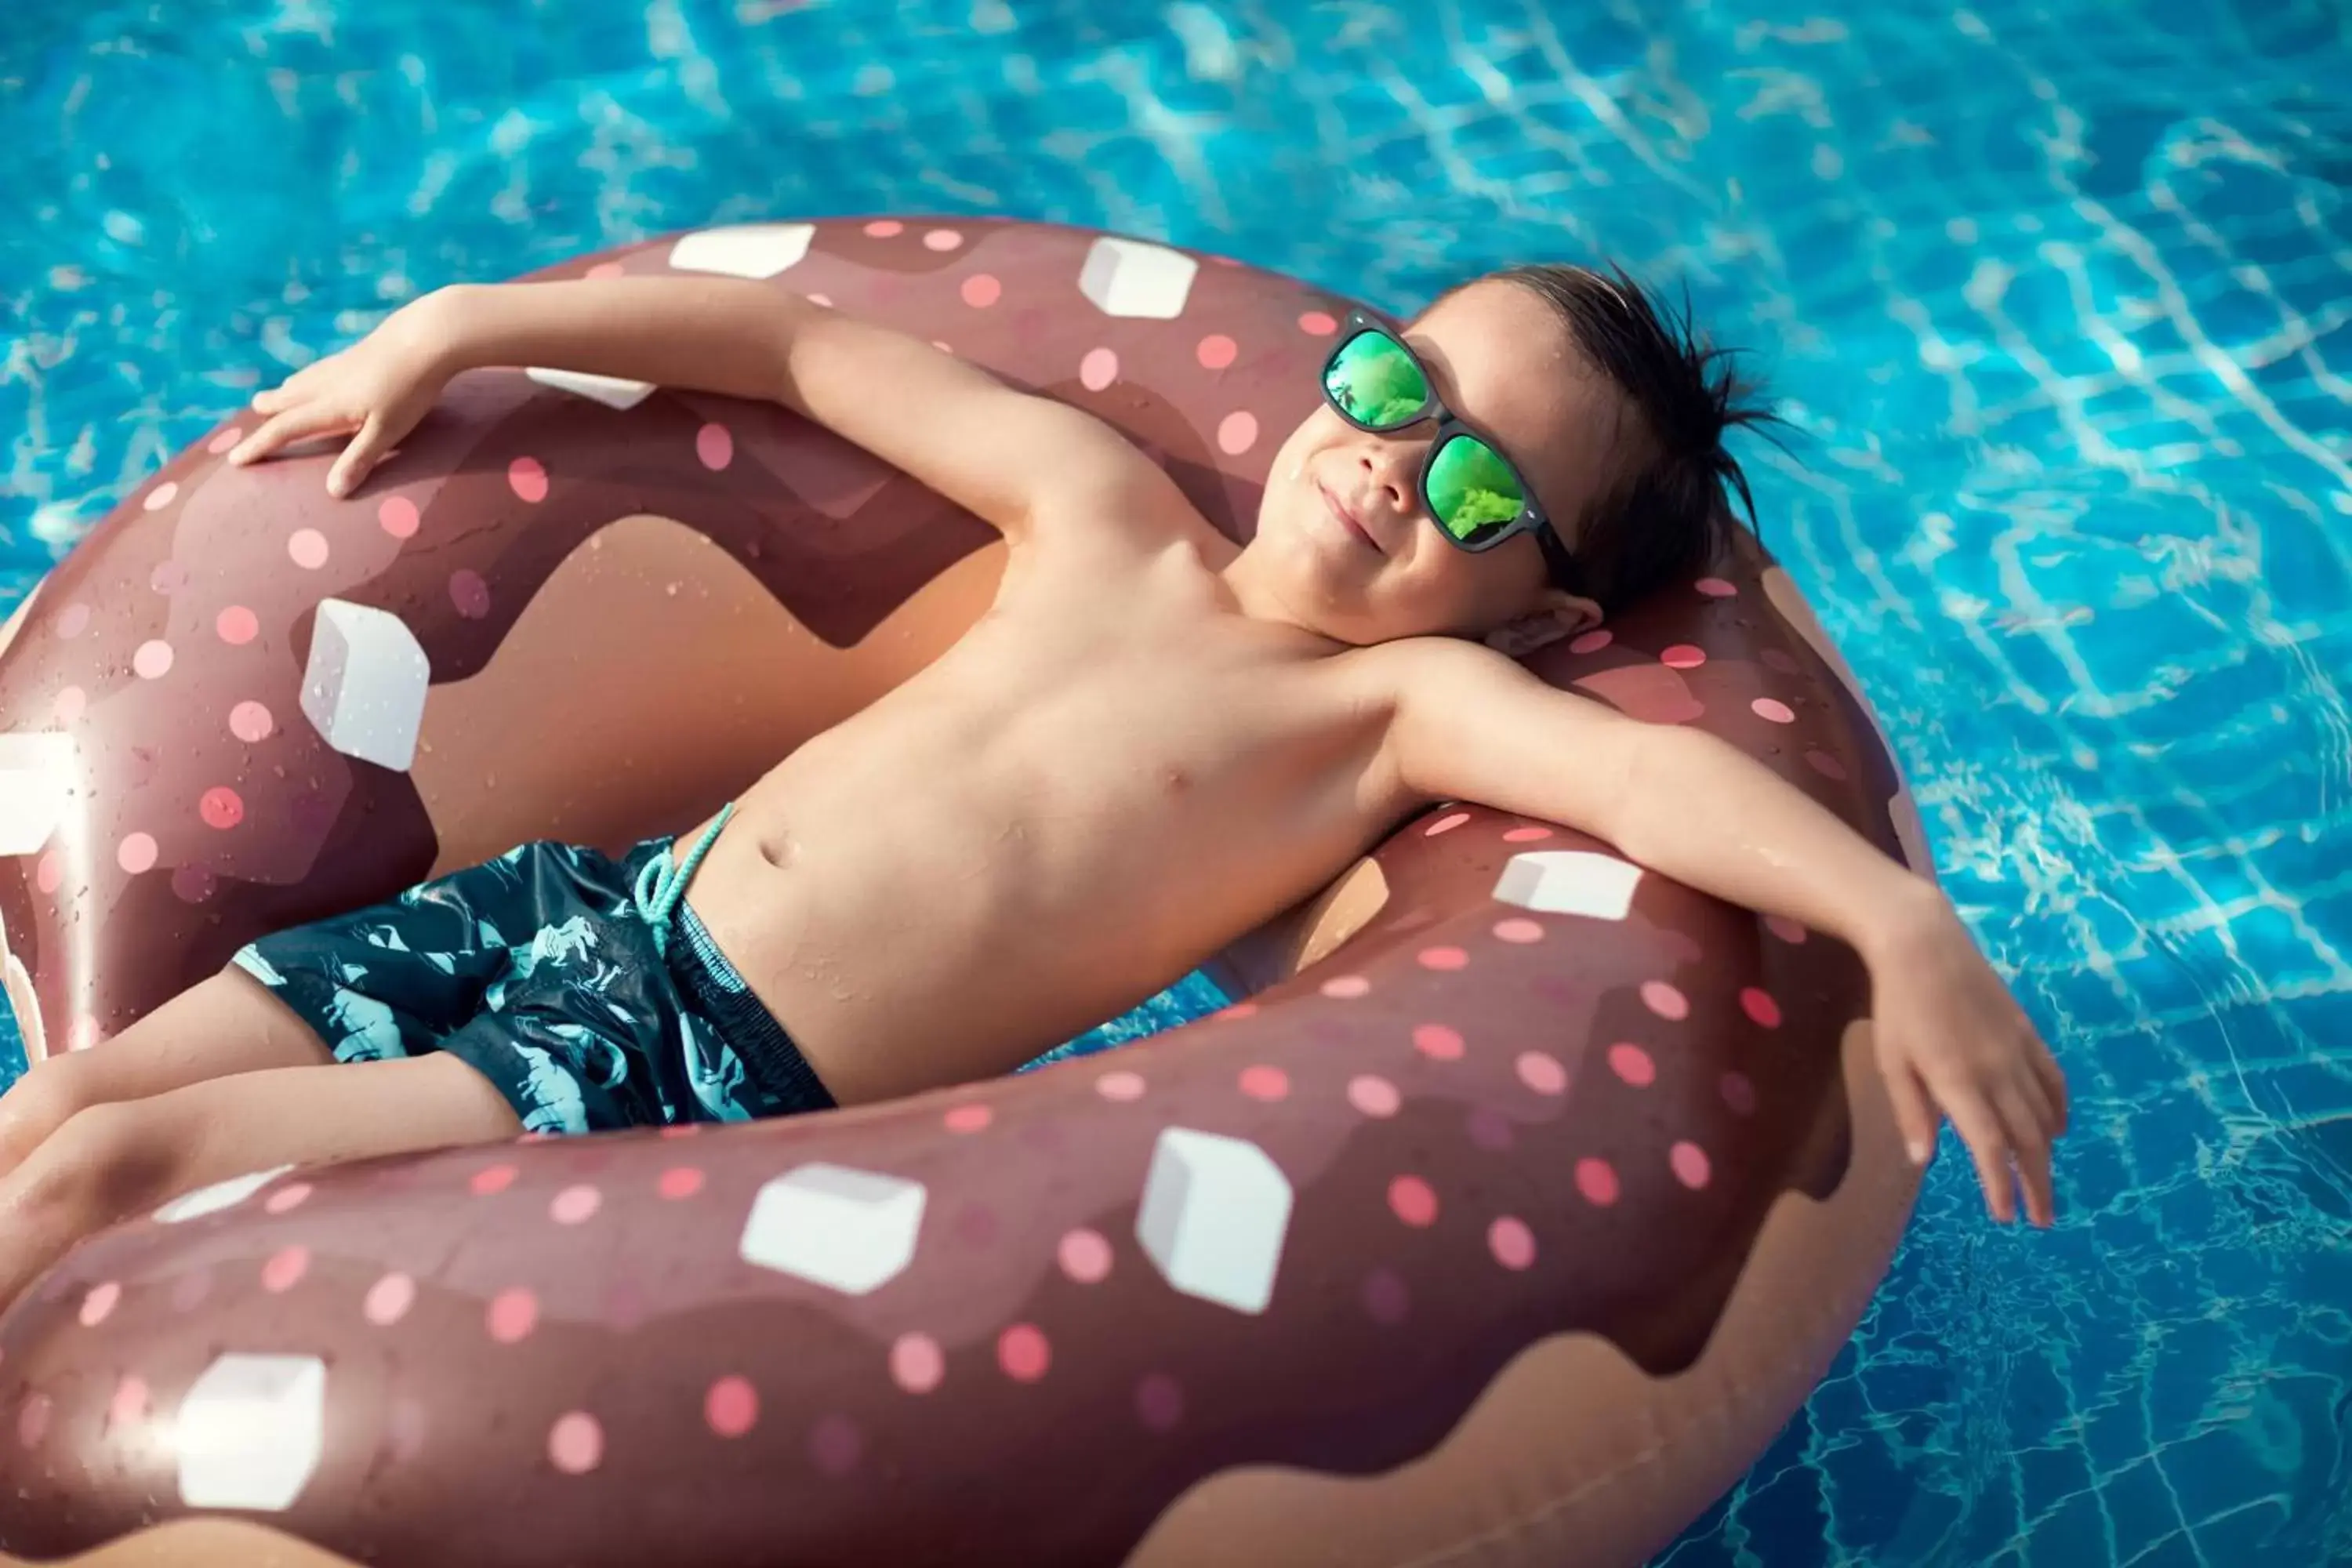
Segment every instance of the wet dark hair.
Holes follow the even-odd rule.
[[[1731,541],[1730,495],[1736,493],[1754,527],[1753,498],[1739,463],[1722,445],[1730,428],[1781,423],[1776,416],[1752,401],[1759,388],[1728,365],[1730,353],[1693,332],[1687,296],[1678,316],[1613,264],[1604,271],[1542,263],[1511,268],[1488,275],[1530,289],[1558,310],[1582,354],[1624,397],[1640,458],[1573,524],[1568,550],[1546,549],[1553,581],[1565,589],[1589,595],[1611,614],[1666,583],[1702,572]]]

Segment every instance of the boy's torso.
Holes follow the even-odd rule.
[[[997,1074],[1139,1001],[1322,885],[1411,806],[1381,763],[1390,706],[1376,688],[1375,662],[1300,632],[1252,621],[1234,611],[1213,571],[1233,549],[1201,525],[1151,535],[1131,522],[1016,543],[992,609],[945,656],[866,710],[800,748],[752,787],[695,878],[688,901],[844,1104]]]

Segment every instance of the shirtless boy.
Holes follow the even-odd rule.
[[[326,481],[349,495],[464,368],[537,364],[785,403],[893,463],[1003,531],[1010,555],[993,606],[950,651],[872,706],[792,752],[711,823],[612,859],[592,849],[534,844],[360,912],[272,937],[109,1043],[41,1062],[0,1104],[0,1303],[87,1232],[185,1190],[257,1167],[634,1124],[740,1119],[886,1099],[1000,1073],[1158,990],[1314,890],[1419,807],[1457,797],[1579,826],[1672,879],[1843,938],[1867,963],[1883,1076],[1913,1156],[1924,1163],[1944,1114],[1971,1148],[1993,1216],[2051,1223],[2050,1144],[2067,1117],[2056,1064],[1939,893],[1736,749],[1693,729],[1643,723],[1542,683],[1505,653],[1578,631],[1657,583],[1700,570],[1741,479],[1720,438],[1745,418],[1727,377],[1624,278],[1545,267],[1487,277],[1444,296],[1399,338],[1354,321],[1339,334],[1323,403],[1282,445],[1246,548],[1218,535],[1156,465],[1092,416],[1018,391],[926,343],[741,279],[634,279],[445,289],[254,401],[268,419],[232,456],[247,463],[308,438],[352,434]]]

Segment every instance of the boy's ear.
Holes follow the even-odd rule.
[[[1512,658],[1522,658],[1547,646],[1599,625],[1603,615],[1596,601],[1551,587],[1537,609],[1511,621],[1487,634],[1483,640],[1490,647]]]

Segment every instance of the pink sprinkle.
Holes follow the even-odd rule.
[[[689,1166],[675,1166],[665,1170],[657,1181],[657,1191],[664,1199],[675,1201],[693,1196],[702,1189],[705,1178],[701,1169]]]
[[[1549,1097],[1565,1093],[1569,1080],[1567,1069],[1558,1059],[1548,1053],[1536,1050],[1527,1050],[1518,1055],[1515,1064],[1517,1076],[1531,1090]]]
[[[1678,1141],[1672,1145],[1670,1152],[1670,1163],[1676,1177],[1684,1185],[1694,1190],[1703,1189],[1710,1180],[1711,1169],[1706,1154],[1696,1143],[1686,1141]]]
[[[1367,977],[1355,974],[1344,974],[1327,981],[1319,987],[1319,994],[1328,998],[1339,1000],[1357,999],[1368,994],[1371,987]]]
[[[1613,633],[1607,629],[1596,629],[1582,633],[1572,639],[1568,645],[1570,653],[1581,655],[1596,652],[1609,646],[1613,640]]]
[[[1227,415],[1220,423],[1215,435],[1219,449],[1229,456],[1238,456],[1248,451],[1255,445],[1259,433],[1258,422],[1255,416],[1245,411],[1239,411]]]
[[[1818,749],[1810,749],[1804,753],[1806,762],[1817,772],[1832,780],[1843,781],[1848,777],[1848,771],[1837,758]]]
[[[1765,918],[1764,923],[1769,931],[1781,941],[1792,944],[1802,944],[1807,939],[1808,930],[1800,922],[1783,916],[1770,915]]]
[[[1697,592],[1706,596],[1719,598],[1735,596],[1738,591],[1735,585],[1723,578],[1710,576],[1698,579],[1695,585]]]
[[[1505,832],[1502,836],[1503,841],[1514,843],[1524,843],[1539,841],[1552,837],[1552,829],[1546,826],[1529,825],[1513,828]]]
[[[206,445],[207,452],[216,455],[225,453],[235,447],[243,438],[244,433],[240,427],[232,426],[217,433]]]
[[[551,1427],[548,1447],[550,1459],[559,1470],[570,1475],[582,1475],[596,1469],[603,1457],[604,1437],[601,1426],[594,1417],[584,1412],[571,1411],[559,1417]]]
[[[490,1165],[476,1173],[470,1179],[469,1185],[474,1194],[487,1196],[500,1193],[511,1184],[519,1173],[515,1165],[507,1163]]]
[[[864,227],[864,231],[867,236],[879,238],[894,237],[903,232],[905,225],[898,220],[880,219],[867,223]]]
[[[556,1224],[569,1226],[583,1223],[596,1214],[601,1206],[601,1194],[593,1184],[579,1184],[562,1189],[551,1203],[549,1212],[551,1219]]]
[[[514,1344],[528,1336],[535,1327],[538,1315],[538,1304],[534,1293],[527,1288],[517,1286],[502,1290],[491,1300],[487,1316],[488,1330],[493,1339],[501,1343]]]
[[[1332,314],[1320,310],[1310,310],[1301,314],[1297,321],[1302,331],[1312,336],[1329,336],[1337,331],[1339,322]]]
[[[1463,948],[1450,945],[1435,945],[1421,951],[1415,957],[1423,967],[1438,972],[1454,972],[1465,968],[1470,957]]]
[[[143,501],[143,509],[152,512],[170,505],[178,494],[178,486],[173,481],[165,481],[150,492]]]
[[[1079,1227],[1066,1233],[1057,1246],[1057,1258],[1062,1270],[1073,1280],[1084,1284],[1097,1283],[1107,1277],[1113,1266],[1114,1253],[1106,1237],[1090,1228]]]
[[[76,723],[87,710],[87,695],[79,686],[68,685],[58,691],[52,703],[52,712],[58,722],[68,726]]]
[[[917,1331],[901,1334],[894,1343],[888,1359],[893,1380],[907,1393],[920,1394],[933,1391],[944,1378],[944,1357],[939,1343],[930,1336]]]
[[[1543,926],[1535,921],[1520,918],[1511,918],[1497,922],[1493,929],[1493,933],[1498,940],[1513,944],[1529,944],[1541,941],[1545,933]]]
[[[1442,1024],[1431,1023],[1416,1026],[1412,1037],[1416,1048],[1433,1059],[1448,1061],[1458,1059],[1464,1055],[1465,1047],[1464,1037],[1456,1030]]]
[[[1439,1206],[1437,1195],[1426,1181],[1417,1175],[1404,1174],[1393,1179],[1388,1190],[1389,1205],[1399,1220],[1411,1227],[1424,1228],[1433,1224],[1437,1216]]]
[[[540,459],[528,456],[515,458],[508,467],[509,486],[518,497],[527,502],[536,503],[544,500],[550,488],[548,473]]]
[[[1620,1185],[1616,1173],[1607,1162],[1598,1158],[1588,1157],[1578,1160],[1575,1169],[1575,1180],[1580,1193],[1592,1205],[1604,1207],[1613,1205],[1620,1194]]]
[[[1385,1119],[1395,1115],[1401,1108],[1401,1094],[1394,1085],[1385,1079],[1372,1075],[1360,1075],[1349,1079],[1347,1090],[1349,1101],[1360,1113],[1375,1119]]]
[[[959,231],[945,228],[929,230],[923,237],[923,244],[927,248],[936,252],[945,252],[956,249],[963,244],[964,237]]]
[[[379,1327],[388,1327],[397,1322],[407,1313],[417,1293],[413,1279],[405,1273],[391,1272],[381,1277],[368,1290],[362,1303],[363,1315],[370,1323]]]
[[[125,1373],[119,1382],[108,1405],[108,1418],[115,1426],[129,1426],[144,1419],[149,1410],[149,1388],[142,1379],[134,1373]]]
[[[1637,1044],[1620,1042],[1611,1046],[1606,1055],[1611,1069],[1624,1082],[1634,1087],[1647,1087],[1654,1081],[1656,1068],[1649,1053]]]
[[[1410,1314],[1411,1303],[1410,1292],[1403,1280],[1391,1268],[1379,1267],[1370,1271],[1364,1280],[1362,1297],[1367,1313],[1378,1323],[1392,1327],[1403,1322]]]
[[[151,869],[156,862],[159,851],[156,841],[149,833],[134,832],[126,836],[120,843],[117,853],[118,863],[122,870],[132,875],[140,875]]]
[[[377,510],[378,522],[387,535],[404,541],[415,535],[421,525],[421,514],[414,500],[404,496],[389,496],[381,502]]]
[[[1470,820],[1469,813],[1454,812],[1440,817],[1424,829],[1424,837],[1435,837],[1459,827]]]
[[[1536,1255],[1536,1244],[1530,1229],[1524,1222],[1514,1216],[1506,1215],[1496,1218],[1488,1228],[1487,1240],[1490,1251],[1500,1265],[1514,1271],[1521,1271],[1531,1266]]]
[[[1775,647],[1763,650],[1759,657],[1765,666],[1778,673],[1790,675],[1798,673],[1801,668],[1797,660],[1782,649]]]
[[[716,1435],[730,1439],[743,1436],[757,1423],[759,1402],[755,1387],[741,1375],[729,1374],[715,1381],[707,1392],[704,1411],[706,1421]]]
[[[1241,1092],[1252,1099],[1265,1102],[1276,1101],[1286,1098],[1289,1091],[1289,1082],[1286,1074],[1279,1068],[1260,1064],[1245,1068],[1239,1076],[1239,1086]]]
[[[84,1327],[96,1327],[110,1315],[120,1300],[121,1288],[119,1282],[109,1280],[93,1287],[85,1296],[79,1311],[79,1320]]]
[[[1109,386],[1118,377],[1119,363],[1117,353],[1108,347],[1097,347],[1087,352],[1080,362],[1079,376],[1082,385],[1088,390],[1099,392]]]
[[[1002,295],[1002,282],[994,276],[983,273],[967,278],[961,286],[960,294],[965,303],[974,308],[985,309],[996,303]]]
[[[1668,647],[1659,654],[1660,662],[1668,668],[1679,669],[1696,668],[1706,663],[1706,656],[1704,650],[1693,645],[1682,644]]]
[[[587,268],[583,274],[585,279],[602,280],[625,276],[625,268],[619,261],[606,261],[595,264]]]
[[[1776,724],[1789,724],[1795,721],[1795,712],[1784,702],[1769,697],[1755,699],[1749,706],[1758,716]]]
[[[1666,981],[1654,980],[1643,983],[1639,990],[1643,1005],[1655,1015],[1669,1021],[1681,1021],[1689,1015],[1688,1000],[1678,988]]]
[[[1739,1001],[1743,1010],[1753,1022],[1764,1028],[1778,1028],[1782,1019],[1780,1008],[1769,993],[1759,987],[1743,987],[1739,994]]]
[[[234,705],[229,714],[229,728],[236,737],[249,743],[257,743],[268,738],[274,731],[274,718],[268,707],[258,701],[246,700]]]
[[[1155,1372],[1145,1375],[1138,1384],[1136,1399],[1139,1418],[1152,1431],[1164,1432],[1173,1428],[1181,1420],[1183,1408],[1183,1397],[1181,1384],[1171,1375]]]
[[[1022,1383],[1034,1383],[1044,1376],[1049,1366],[1051,1358],[1049,1342],[1041,1330],[1029,1323],[1016,1323],[1004,1330],[998,1339],[997,1352],[1000,1366],[1006,1375]]]
[[[258,632],[257,617],[250,608],[241,605],[231,605],[221,610],[215,619],[215,632],[224,642],[232,646],[243,646],[252,641]]]
[[[173,660],[173,652],[169,643],[160,639],[151,639],[142,644],[134,653],[132,666],[136,674],[146,680],[159,679],[171,669]]]
[[[730,464],[734,454],[734,442],[730,428],[722,423],[712,422],[702,425],[696,435],[696,449],[698,461],[707,468],[715,471],[723,470]]]
[[[1118,1070],[1105,1074],[1097,1080],[1096,1088],[1098,1093],[1107,1100],[1124,1102],[1139,1100],[1145,1093],[1146,1084],[1141,1076],[1132,1071]]]
[[[51,1398],[44,1393],[35,1392],[26,1395],[18,1412],[17,1431],[20,1443],[26,1447],[33,1447],[40,1443],[47,1429],[52,1405]]]
[[[298,1181],[287,1184],[273,1192],[264,1204],[265,1211],[273,1215],[283,1215],[299,1206],[310,1196],[313,1190],[310,1184]]]
[[[1756,1107],[1756,1092],[1752,1082],[1741,1072],[1727,1071],[1719,1081],[1719,1092],[1727,1106],[1736,1113],[1744,1116],[1752,1114]]]
[[[1238,351],[1236,342],[1228,335],[1216,333],[1202,337],[1196,348],[1196,357],[1202,367],[1213,370],[1223,370],[1234,363]]]
[[[41,855],[36,864],[36,886],[43,894],[55,894],[62,881],[62,860],[57,850],[47,850]]]
[[[329,559],[330,548],[327,539],[318,530],[306,528],[297,531],[289,536],[287,547],[289,555],[296,565],[306,570],[315,570],[323,566]]]
[[[310,1260],[309,1249],[298,1244],[279,1248],[267,1259],[261,1271],[260,1279],[264,1289],[273,1294],[284,1293],[299,1282],[306,1273]]]
[[[812,1462],[820,1472],[830,1479],[842,1479],[855,1468],[862,1451],[862,1439],[856,1425],[840,1414],[828,1414],[818,1420],[811,1431],[808,1447]]]
[[[237,792],[229,786],[222,785],[206,790],[199,800],[199,815],[206,825],[217,830],[226,830],[238,825],[244,819],[245,806]]]
[[[947,1131],[961,1134],[973,1133],[984,1130],[992,1122],[993,1110],[988,1104],[973,1102],[956,1106],[946,1112],[942,1120]]]
[[[91,617],[91,608],[87,603],[77,602],[67,605],[60,613],[57,625],[58,636],[66,638],[77,637],[87,627]]]
[[[471,568],[460,568],[452,574],[448,582],[448,593],[453,605],[462,617],[478,620],[486,617],[490,609],[490,591],[484,578]]]

